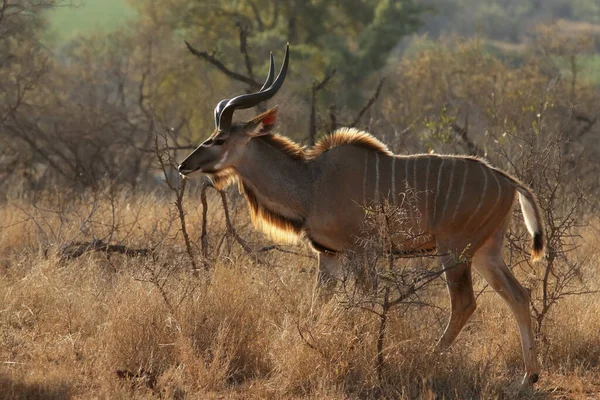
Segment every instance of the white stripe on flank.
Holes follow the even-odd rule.
[[[365,160],[363,178],[363,206],[365,206],[367,205],[366,198],[366,188],[367,182],[368,162],[368,153],[366,153]]]
[[[445,159],[441,157],[441,161],[440,166],[438,170],[437,184],[436,191],[434,201],[433,215],[432,219],[432,223],[435,224],[436,220],[437,200],[439,196],[441,180],[442,175],[442,171]]]
[[[379,153],[375,153],[376,159],[376,166],[375,164],[376,172],[376,176],[375,189],[374,200],[377,205],[379,202]]]
[[[395,178],[395,164],[396,158],[394,155],[392,158],[392,168],[391,187],[391,191],[393,206],[396,207],[396,197]]]
[[[500,200],[501,196],[501,187],[494,170],[490,170],[491,173],[494,178],[495,181],[498,189],[498,193],[496,199],[496,200],[493,206],[488,212],[486,216],[482,219],[481,224],[477,229],[478,232],[483,226],[489,217],[494,211]]]
[[[452,162],[452,166],[451,170],[450,181],[447,189],[447,193],[445,199],[442,211],[441,218],[443,219],[448,204],[452,186],[453,185],[454,173],[456,165],[456,158],[451,158]]]
[[[460,208],[466,185],[468,172],[468,168],[469,164],[468,164],[467,160],[463,159],[462,161],[465,166],[465,171],[463,177],[463,182],[460,193],[453,216],[450,223],[454,222],[458,212],[459,207]]]
[[[481,196],[478,204],[476,208],[470,215],[470,216],[467,221],[464,225],[464,227],[467,227],[470,222],[480,209],[484,201],[487,188],[488,179],[487,177],[486,168],[483,163],[479,163],[483,174],[484,180],[484,184],[483,188],[481,192]]]

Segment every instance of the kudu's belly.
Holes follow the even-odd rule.
[[[384,215],[369,215],[365,213],[359,218],[352,218],[348,216],[335,218],[331,215],[319,218],[309,218],[306,225],[305,234],[314,249],[320,252],[337,252],[352,251],[356,252],[373,251],[390,251],[390,243],[392,243],[391,251],[395,253],[409,254],[414,253],[429,253],[436,249],[435,236],[424,228],[404,222],[391,221]]]

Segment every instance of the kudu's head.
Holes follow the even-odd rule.
[[[272,53],[270,59],[270,69],[266,80],[262,88],[257,92],[238,96],[231,99],[225,99],[219,102],[214,110],[214,115],[216,128],[212,135],[190,154],[177,168],[183,176],[198,171],[209,174],[213,174],[228,168],[235,167],[241,158],[248,143],[252,138],[269,134],[275,125],[277,114],[277,107],[273,108],[246,122],[241,122],[232,123],[233,112],[238,109],[246,109],[254,106],[273,97],[281,87],[285,79],[288,67],[289,57],[289,44],[288,44],[281,69],[278,75],[274,80],[274,65]]]

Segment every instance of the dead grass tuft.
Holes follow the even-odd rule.
[[[47,215],[44,224],[41,210],[27,209],[38,220],[28,219],[21,203],[7,204],[0,209],[4,228],[0,232],[0,385],[6,398],[175,398],[448,398],[583,398],[599,394],[600,348],[598,340],[600,303],[597,293],[564,298],[548,317],[541,346],[542,377],[536,393],[522,393],[517,387],[523,370],[517,328],[510,311],[496,294],[486,291],[478,300],[478,309],[450,351],[441,355],[431,351],[447,320],[448,304],[442,284],[427,293],[428,300],[441,308],[400,306],[390,315],[382,380],[378,380],[375,366],[378,317],[358,308],[347,309],[336,299],[314,293],[314,260],[300,255],[277,252],[247,254],[226,237],[221,213],[210,214],[211,250],[217,260],[208,272],[192,274],[176,224],[170,224],[170,201],[154,196],[116,198],[115,214],[108,203],[99,203],[91,219],[89,202],[72,202],[63,218]],[[154,250],[150,257],[129,257],[119,254],[88,253],[71,260],[62,259],[57,249],[66,241],[108,237],[112,232],[112,241]],[[598,281],[594,236],[585,236],[588,244],[580,251],[590,264],[584,270],[586,282]],[[187,215],[190,237],[198,239],[201,213],[195,210]],[[246,237],[251,233],[245,209],[234,220]],[[291,249],[304,255],[304,248]],[[41,237],[47,247],[41,250]],[[480,289],[484,284],[475,278]]]

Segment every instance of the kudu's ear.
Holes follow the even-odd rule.
[[[259,115],[247,123],[247,134],[252,137],[256,137],[266,135],[270,133],[274,127],[277,119],[277,115],[278,111],[277,107],[275,107]]]

